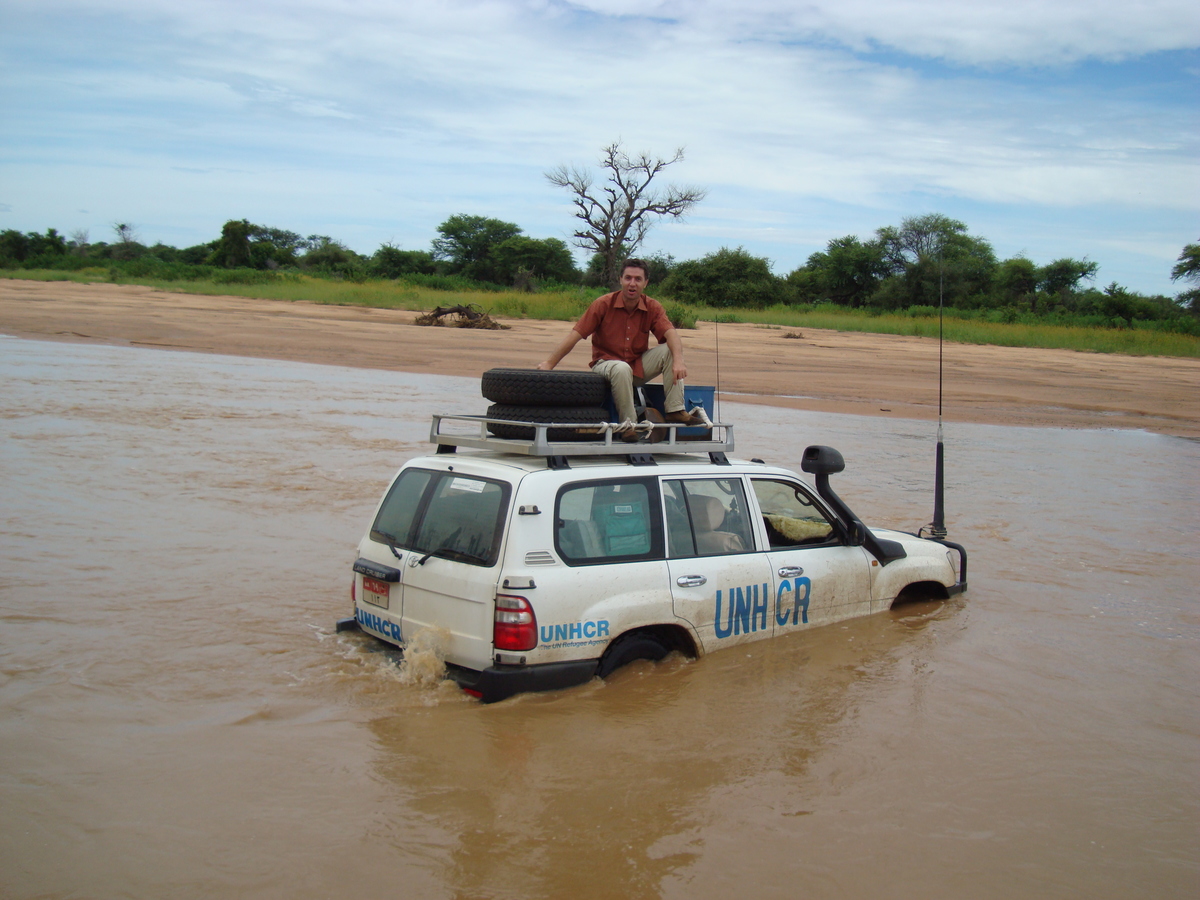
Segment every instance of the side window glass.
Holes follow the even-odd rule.
[[[673,558],[696,556],[695,539],[694,539],[682,487],[682,481],[664,481],[663,489],[669,555]]]
[[[753,479],[752,484],[765,524],[771,548],[784,548],[827,543],[837,538],[832,524],[799,485],[781,481]]]
[[[647,483],[625,481],[583,484],[566,488],[560,493],[556,517],[556,543],[561,555],[569,562],[582,563],[637,559],[662,558],[659,517],[655,514],[657,501]]]
[[[724,479],[705,479],[671,480],[664,482],[664,503],[666,510],[669,545],[672,557],[705,556],[746,552],[755,550],[741,478]]]

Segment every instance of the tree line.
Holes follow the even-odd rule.
[[[1113,283],[1100,289],[1094,284],[1099,265],[1086,259],[1062,258],[1039,265],[1022,255],[999,261],[987,240],[970,234],[963,223],[936,213],[903,219],[900,225],[881,227],[870,241],[852,235],[833,239],[787,276],[774,275],[769,260],[740,248],[722,248],[699,259],[682,261],[658,252],[646,256],[655,295],[685,303],[722,309],[830,304],[875,312],[948,310],[979,313],[1000,321],[1085,316],[1095,324],[1127,326],[1137,322],[1194,320],[1200,312],[1200,244],[1187,244],[1171,274],[1190,287],[1174,298],[1142,295]],[[558,238],[529,238],[517,224],[482,216],[456,213],[441,224],[428,250],[407,250],[385,243],[369,256],[360,255],[328,235],[308,235],[234,219],[225,223],[220,238],[181,250],[164,244],[143,245],[130,225],[116,224],[113,242],[89,242],[83,232],[65,238],[52,228],[43,233],[0,232],[0,268],[59,269],[112,266],[127,276],[196,279],[225,274],[224,281],[270,280],[273,273],[302,272],[325,277],[356,279],[405,279],[433,287],[532,290],[585,285],[601,290],[611,286],[603,253],[594,253],[586,270],[578,268],[568,246]]]
[[[1062,258],[1040,265],[1022,255],[1000,260],[987,240],[971,233],[963,222],[935,213],[904,218],[899,225],[881,227],[866,241],[854,235],[835,238],[787,276],[774,275],[769,259],[727,246],[696,260],[678,261],[666,253],[640,253],[650,227],[661,218],[681,218],[706,196],[702,188],[659,184],[663,171],[683,159],[682,147],[669,158],[627,153],[618,141],[603,149],[599,163],[600,179],[586,167],[560,166],[545,173],[548,182],[570,193],[576,223],[571,241],[590,255],[587,267],[579,269],[568,245],[560,239],[528,237],[517,223],[460,212],[441,222],[428,250],[401,248],[387,242],[366,257],[327,235],[307,235],[239,220],[227,221],[215,241],[182,249],[140,243],[131,224],[113,225],[115,241],[90,243],[86,231],[64,238],[54,228],[42,233],[0,232],[0,267],[55,269],[107,265],[129,276],[227,281],[268,280],[276,273],[301,272],[335,278],[403,279],[430,287],[534,290],[558,287],[615,288],[621,260],[638,253],[646,260],[656,296],[719,309],[828,304],[873,312],[948,310],[963,316],[985,315],[999,321],[1055,319],[1121,327],[1150,322],[1193,333],[1200,318],[1200,244],[1185,245],[1171,276],[1189,287],[1176,297],[1142,295],[1113,282],[1101,289],[1094,284],[1100,267],[1089,259]]]
[[[1040,265],[1022,255],[1000,260],[987,240],[970,234],[965,224],[937,213],[905,218],[898,226],[882,226],[869,241],[852,235],[829,240],[824,250],[811,254],[806,263],[782,278],[770,271],[769,261],[739,249],[724,248],[697,261],[678,263],[662,286],[662,292],[687,303],[708,296],[708,305],[764,308],[769,306],[826,303],[878,313],[904,311],[917,315],[944,308],[968,317],[983,315],[995,321],[1086,320],[1079,323],[1126,327],[1138,322],[1177,323],[1179,329],[1194,334],[1200,313],[1200,245],[1186,245],[1171,276],[1192,286],[1174,298],[1163,295],[1144,295],[1112,282],[1101,289],[1094,283],[1100,266],[1092,260],[1063,257]],[[715,291],[718,284],[728,285],[723,293]]]
[[[183,280],[208,277],[214,270],[240,274],[243,280],[257,280],[248,273],[298,272],[334,278],[389,279],[411,276],[452,276],[451,280],[493,289],[535,288],[544,283],[579,284],[583,278],[566,243],[555,238],[537,239],[526,236],[518,225],[491,218],[464,214],[452,216],[440,225],[429,250],[405,250],[386,242],[370,255],[361,255],[327,234],[304,236],[289,230],[255,224],[244,219],[227,221],[214,241],[183,248],[158,243],[148,246],[138,241],[135,228],[127,224],[113,225],[115,240],[90,242],[87,232],[76,232],[67,238],[51,227],[45,234],[10,230],[0,232],[0,268],[76,269],[108,265],[129,276],[177,277]]]

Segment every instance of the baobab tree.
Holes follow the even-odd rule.
[[[708,193],[702,188],[670,185],[659,191],[652,183],[664,169],[684,159],[684,148],[677,149],[671,158],[657,158],[645,153],[630,156],[622,147],[619,140],[603,149],[600,167],[605,174],[605,180],[597,185],[593,172],[583,168],[560,166],[545,173],[550,183],[571,191],[576,217],[582,223],[573,234],[575,245],[600,256],[602,261],[601,274],[602,285],[612,286],[616,284],[622,260],[636,252],[653,223],[661,217],[681,218]]]

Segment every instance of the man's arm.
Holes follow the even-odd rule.
[[[538,364],[536,368],[540,370],[553,370],[559,362],[570,353],[573,348],[584,337],[576,331],[572,329],[555,350],[547,359]]]
[[[672,356],[673,365],[672,365],[674,380],[683,382],[687,376],[687,369],[683,357],[683,348],[681,339],[676,329],[672,328],[666,331],[664,337]]]

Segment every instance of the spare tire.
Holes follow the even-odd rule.
[[[609,419],[607,410],[601,407],[570,407],[524,406],[494,404],[488,408],[487,418],[514,420],[522,422],[591,425],[605,422]],[[488,423],[487,430],[498,438],[517,440],[534,440],[536,428],[517,425]],[[547,430],[547,439],[551,441],[576,441],[597,440],[603,437],[592,430],[581,434],[574,428],[553,428]]]
[[[608,382],[602,375],[592,372],[504,368],[493,368],[483,373],[481,380],[482,395],[492,402],[517,406],[566,407],[570,406],[597,407],[606,404],[608,393]]]

